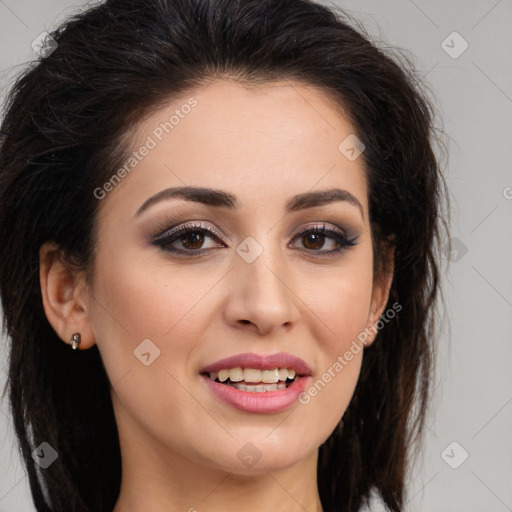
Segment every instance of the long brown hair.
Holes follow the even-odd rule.
[[[53,239],[67,253],[71,265],[91,269],[98,202],[93,191],[107,181],[124,160],[128,149],[122,138],[146,115],[189,88],[221,75],[248,83],[293,80],[320,87],[345,110],[366,149],[363,154],[369,189],[369,206],[377,272],[386,271],[379,248],[384,241],[395,239],[394,275],[388,304],[400,303],[401,312],[379,331],[376,341],[366,349],[360,376],[352,401],[339,425],[319,450],[318,485],[324,512],[355,512],[377,491],[390,511],[402,511],[410,448],[421,438],[432,383],[440,267],[440,242],[447,225],[443,207],[448,202],[436,147],[435,108],[417,79],[412,62],[402,53],[381,50],[346,14],[307,0],[111,0],[70,18],[50,34],[59,46],[20,75],[8,96],[0,141],[0,276],[4,326],[11,342],[7,386],[16,433],[28,473],[33,500],[38,511],[69,512],[110,512],[118,497],[121,478],[121,460],[118,434],[109,391],[110,385],[97,347],[76,353],[63,343],[48,323],[42,305],[38,253],[43,242]],[[58,460],[39,473],[30,452],[44,440],[58,450]]]

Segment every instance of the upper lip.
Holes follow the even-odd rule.
[[[311,375],[311,370],[305,361],[300,358],[283,352],[267,355],[261,355],[254,353],[244,353],[225,358],[217,361],[207,366],[200,371],[203,373],[212,372],[239,367],[246,368],[251,368],[265,370],[271,370],[277,368],[285,368],[294,370],[299,375]]]

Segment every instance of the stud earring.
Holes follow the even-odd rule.
[[[75,350],[77,349],[81,341],[81,337],[80,333],[75,333],[74,335],[73,333],[71,340],[70,339],[71,347],[74,351]]]

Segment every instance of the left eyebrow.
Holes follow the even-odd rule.
[[[298,211],[303,209],[321,206],[338,201],[345,201],[358,208],[363,218],[364,218],[364,210],[360,201],[352,194],[346,190],[337,188],[327,190],[311,192],[295,195],[286,204],[285,211],[288,213]]]
[[[161,201],[176,198],[188,201],[192,201],[215,207],[226,207],[232,209],[239,209],[241,204],[236,196],[225,191],[208,188],[184,186],[185,187],[173,187],[165,189],[148,198],[136,211],[135,216],[139,215],[153,205]],[[337,188],[327,190],[308,192],[296,195],[290,198],[285,205],[285,213],[294,212],[309,208],[318,207],[338,201],[344,201],[358,208],[364,219],[364,210],[360,201],[352,194],[346,190]]]

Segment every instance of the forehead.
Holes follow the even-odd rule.
[[[116,188],[121,189],[135,201],[171,186],[202,186],[232,191],[243,200],[251,198],[268,203],[274,198],[283,203],[283,197],[302,193],[308,190],[341,187],[356,195],[366,210],[366,183],[363,158],[347,158],[346,141],[355,136],[353,127],[340,107],[323,90],[299,83],[286,81],[250,86],[229,80],[216,80],[205,85],[190,90],[161,107],[137,125],[129,141],[128,154],[139,153],[139,158]]]

